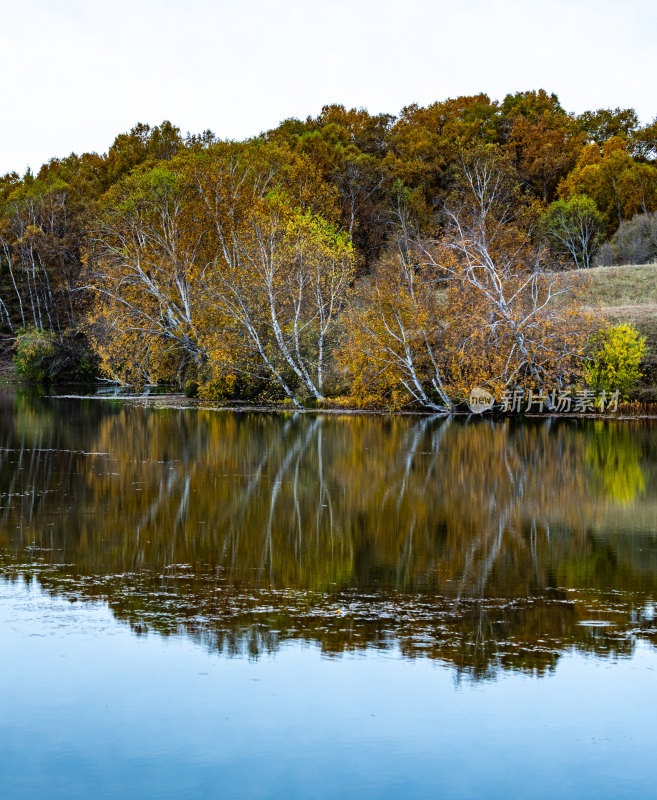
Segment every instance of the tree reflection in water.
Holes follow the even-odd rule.
[[[143,409],[93,401],[58,401],[4,393],[0,434],[0,539],[2,571],[9,579],[35,577],[45,589],[82,597],[106,599],[117,617],[130,623],[136,631],[186,632],[216,650],[255,656],[293,638],[319,642],[328,654],[364,647],[396,647],[409,658],[421,655],[441,659],[476,677],[493,676],[501,667],[545,673],[569,647],[613,657],[631,653],[637,636],[655,639],[652,611],[657,578],[655,483],[657,462],[652,423],[560,420],[495,421],[422,417],[318,416]]]

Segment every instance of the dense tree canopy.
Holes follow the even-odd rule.
[[[154,128],[141,124],[117,137],[106,154],[87,153],[51,160],[36,173],[0,177],[0,323],[8,333],[32,328],[59,340],[85,330],[109,376],[130,381],[194,381],[210,393],[285,394],[295,403],[337,392],[364,393],[370,390],[442,409],[453,402],[440,386],[444,375],[454,377],[477,347],[465,324],[492,317],[481,281],[484,262],[496,266],[489,279],[510,281],[503,289],[520,304],[514,313],[530,313],[523,296],[536,298],[551,285],[544,272],[589,265],[596,249],[636,216],[657,212],[656,121],[642,127],[633,109],[597,109],[578,115],[566,112],[555,95],[542,90],[513,93],[498,101],[481,94],[404,107],[398,116],[328,104],[315,118],[285,120],[278,127],[246,142],[222,142],[211,131],[185,136],[169,120]],[[487,332],[489,366],[503,384],[498,366],[520,347],[515,332],[503,337],[500,324]],[[478,229],[465,200],[495,173],[497,177]],[[480,237],[490,225],[500,226],[501,249]],[[383,371],[374,369],[373,353],[387,349],[389,360]],[[513,207],[513,220],[497,215],[502,194]],[[393,311],[402,347],[389,347]],[[572,354],[582,348],[566,335],[559,344]],[[536,324],[546,336],[546,316],[535,307]]]

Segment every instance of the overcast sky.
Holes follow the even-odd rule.
[[[655,70],[656,0],[538,0],[394,0],[326,0],[184,0],[0,0],[0,64],[3,79],[0,118],[0,173],[37,168],[51,157],[86,151],[105,152],[117,133],[129,130],[138,120],[154,125],[168,118],[186,132],[209,128],[222,138],[245,138],[275,126],[283,118],[316,115],[327,102],[367,108],[371,112],[397,113],[403,106],[483,91],[500,100],[508,92],[541,88],[557,93],[564,107],[575,112],[603,107],[634,107],[645,123],[657,116]]]

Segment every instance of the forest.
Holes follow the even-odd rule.
[[[657,120],[642,126],[633,109],[602,109],[576,114],[566,112],[555,95],[541,90],[509,94],[500,102],[484,94],[406,107],[396,116],[329,104],[317,117],[284,120],[279,126],[247,141],[222,141],[210,131],[185,135],[169,120],[154,128],[142,123],[116,137],[108,152],[54,158],[37,171],[0,177],[0,331],[20,375],[42,381],[101,378],[131,385],[174,384],[191,395],[217,401],[284,402],[291,405],[450,411],[477,385],[497,393],[517,388],[539,390],[580,386],[627,391],[636,379],[646,343],[628,326],[611,326],[583,300],[588,267],[657,261]]]

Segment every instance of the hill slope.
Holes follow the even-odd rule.
[[[635,326],[646,338],[651,351],[657,352],[657,263],[646,265],[631,265],[593,268],[587,271],[590,283],[585,295],[587,304],[600,308],[605,317],[612,322],[626,322]]]
[[[593,268],[587,272],[590,282],[585,294],[585,302],[594,308],[599,308],[606,319],[613,323],[630,323],[645,337],[649,350],[643,365],[645,376],[642,387],[637,393],[637,399],[649,402],[657,402],[657,263],[646,265],[631,265]]]

